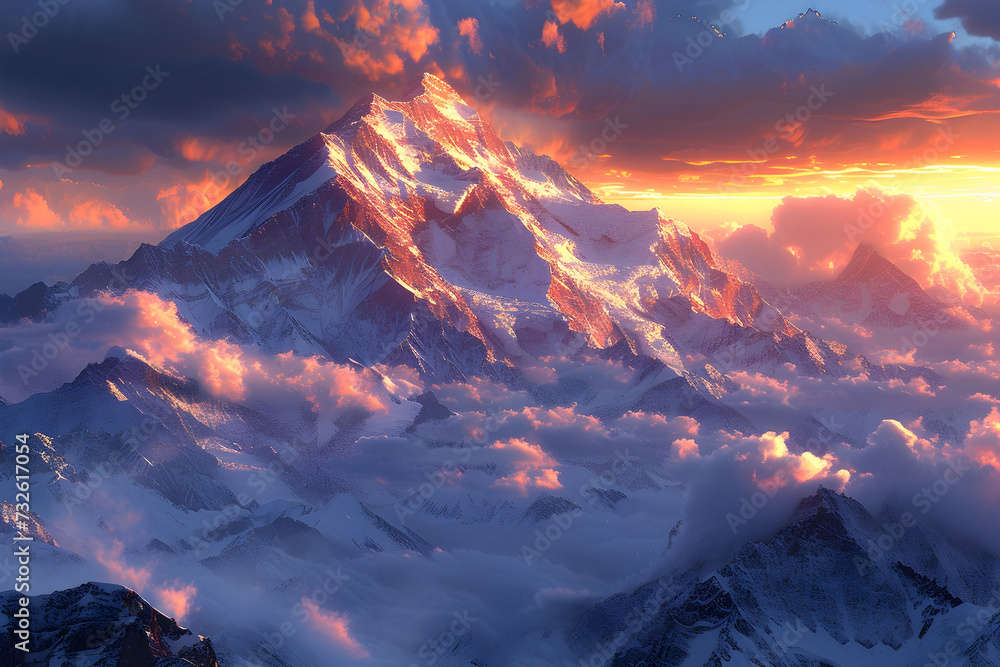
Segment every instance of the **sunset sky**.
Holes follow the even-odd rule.
[[[699,229],[744,222],[765,226],[783,196],[850,195],[872,181],[890,193],[914,193],[965,233],[995,233],[1000,169],[1000,17],[995,0],[823,1],[813,7],[784,0],[677,2],[586,0],[307,0],[160,0],[73,0],[42,17],[39,2],[17,0],[0,6],[5,42],[0,57],[0,232],[14,233],[77,229],[142,231],[153,241],[193,219],[236,187],[257,167],[322,129],[369,91],[396,98],[426,70],[445,78],[493,123],[503,137],[555,157],[605,200],[636,209],[656,206]]]

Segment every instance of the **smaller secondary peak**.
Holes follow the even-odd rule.
[[[105,361],[112,358],[123,360],[127,358],[129,353],[127,349],[121,346],[112,346],[108,351],[105,357]]]
[[[451,101],[462,100],[460,96],[450,85],[440,78],[430,73],[425,72],[417,82],[407,90],[403,97],[403,101],[410,101],[420,96],[425,96],[442,99],[451,102]]]
[[[819,12],[809,7],[805,12],[798,14],[796,18],[788,20],[779,27],[782,29],[791,28],[795,28],[798,22],[800,25],[808,23],[814,24],[821,23],[832,25],[837,25],[836,21],[824,19]]]
[[[341,130],[357,124],[363,119],[368,116],[385,103],[384,99],[373,93],[368,93],[357,101],[342,117],[335,121],[323,130],[323,134],[336,134]]]
[[[835,281],[840,282],[868,282],[880,274],[889,273],[902,273],[891,261],[881,255],[872,245],[863,242],[858,245],[848,264]]]
[[[832,514],[839,515],[843,513],[844,505],[849,499],[845,496],[825,487],[820,485],[815,494],[803,498],[799,503],[791,523],[796,523],[817,515],[821,508]]]

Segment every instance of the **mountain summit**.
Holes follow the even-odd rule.
[[[698,234],[658,210],[632,211],[602,202],[555,161],[500,139],[491,126],[444,81],[428,74],[399,102],[369,94],[323,131],[260,168],[222,202],[154,247],[146,244],[120,266],[94,265],[58,294],[44,293],[48,301],[131,287],[155,292],[177,304],[180,314],[204,336],[258,345],[268,353],[318,354],[339,362],[406,364],[433,378],[461,378],[479,374],[509,380],[544,356],[571,356],[585,348],[624,358],[651,357],[677,375],[697,374],[713,384],[721,373],[740,368],[766,372],[790,362],[806,374],[841,374],[849,351],[800,331],[762,297],[755,286],[727,271]]]
[[[305,331],[329,354],[372,362],[388,358],[404,360],[436,375],[498,362],[517,367],[519,360],[623,344],[631,353],[652,356],[682,374],[686,371],[684,359],[693,353],[723,366],[784,363],[790,353],[804,368],[823,373],[836,366],[840,353],[807,338],[764,301],[753,286],[722,270],[700,236],[656,210],[635,213],[603,202],[553,160],[503,140],[448,84],[428,73],[401,102],[368,95],[325,130],[259,170],[215,208],[167,238],[159,248],[199,256],[198,262],[232,265],[234,254],[250,252],[265,266],[271,285],[286,285],[292,274],[312,264],[338,274],[336,295],[312,295],[292,313],[284,306],[274,309],[275,320],[251,332],[282,331],[281,347],[306,345]],[[462,363],[427,355],[427,330],[413,337],[413,313],[423,313],[416,321],[439,321],[452,348],[466,349]],[[323,332],[302,320],[302,311],[330,305],[336,296],[331,313],[340,330]],[[240,316],[247,306],[234,303],[225,314],[214,310],[209,318]],[[218,259],[209,259],[190,246],[198,246]],[[192,312],[192,320],[206,323],[206,316]]]

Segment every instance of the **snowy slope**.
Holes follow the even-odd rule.
[[[144,246],[119,266],[94,265],[72,282],[23,297],[28,312],[40,317],[58,302],[106,289],[141,288],[171,299],[203,335],[259,345],[266,351],[324,355],[336,361],[406,363],[437,379],[485,374],[508,382],[512,371],[547,356],[626,345],[635,353],[659,360],[677,375],[746,369],[767,373],[789,362],[808,375],[839,375],[858,358],[843,346],[823,341],[795,327],[751,285],[727,270],[697,233],[658,210],[635,212],[601,202],[552,160],[500,140],[490,126],[443,81],[429,75],[401,102],[368,95],[332,126],[259,169],[224,201],[156,246]],[[876,367],[873,375],[892,375]]]

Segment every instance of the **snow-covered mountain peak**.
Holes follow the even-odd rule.
[[[131,589],[118,585],[89,582],[74,588],[31,597],[33,656],[52,656],[51,664],[69,664],[91,667],[107,665],[186,665],[196,667],[218,667],[218,660],[210,640],[178,625],[176,621],[157,610]],[[0,609],[12,619],[18,594],[8,591],[0,596]],[[0,662],[15,665],[13,642],[5,642],[0,649]],[[29,664],[38,664],[29,658]]]
[[[850,512],[861,509],[856,501],[821,485],[815,494],[804,498],[800,501],[790,522],[792,525],[823,514],[832,514],[838,516],[842,516]]]
[[[403,101],[409,101],[421,96],[425,96],[429,98],[439,100],[443,103],[447,103],[462,102],[461,96],[448,84],[443,80],[437,76],[428,72],[424,72],[420,78],[403,96]]]
[[[835,282],[844,283],[879,284],[888,281],[898,284],[912,284],[913,289],[919,289],[919,285],[891,262],[880,254],[872,245],[863,242],[858,245],[848,264],[837,278]]]
[[[128,356],[129,352],[125,347],[115,345],[110,348],[105,356],[105,360],[111,358],[115,358],[121,360],[125,359]]]
[[[460,375],[482,372],[482,363],[518,367],[543,357],[623,344],[633,353],[653,357],[677,373],[700,372],[706,367],[768,369],[791,362],[805,374],[843,373],[846,348],[810,337],[794,326],[749,283],[726,270],[697,232],[660,210],[634,211],[603,203],[552,159],[500,139],[495,130],[442,79],[426,75],[405,99],[393,101],[369,94],[329,128],[265,165],[218,205],[165,239],[159,248],[144,247],[130,260],[139,288],[156,291],[178,304],[180,315],[206,333],[259,344],[271,352],[295,351],[372,364],[388,360],[417,366],[437,377],[453,374],[455,350],[463,350]],[[416,309],[447,328],[456,338],[439,351],[427,348],[424,336],[438,336],[430,326],[413,338]]]

